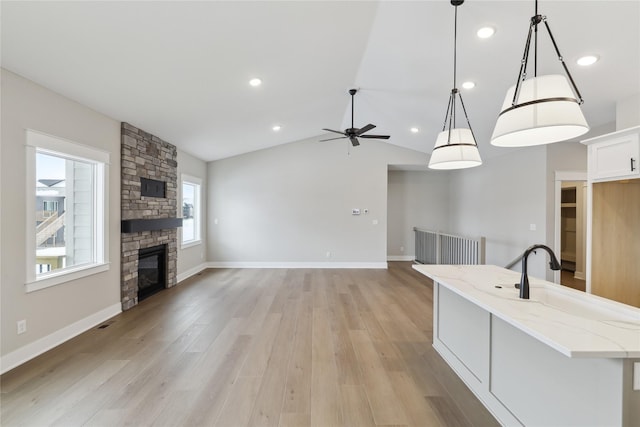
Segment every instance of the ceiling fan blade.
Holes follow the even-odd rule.
[[[365,138],[382,139],[388,139],[391,137],[388,135],[359,135],[360,138]]]
[[[354,147],[357,146],[361,145],[360,144],[357,138],[353,136],[352,136],[349,138],[351,142]]]
[[[336,133],[344,135],[347,135],[344,132],[330,129],[324,128],[322,130]]]
[[[359,136],[364,133],[376,127],[376,126],[372,124],[369,124],[359,129],[354,133]]]
[[[344,136],[342,137],[331,138],[327,139],[319,140],[319,142],[323,142],[335,140],[340,139],[345,139],[348,137]]]

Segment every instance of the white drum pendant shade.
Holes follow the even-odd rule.
[[[515,147],[539,145],[562,141],[577,137],[587,132],[589,127],[566,77],[562,75],[546,75],[528,79],[521,82],[520,87],[520,93],[517,100],[517,108],[513,108],[512,104],[515,89],[515,85],[508,90],[491,139],[491,145],[506,147]]]
[[[442,170],[451,169],[458,169],[469,168],[481,165],[482,161],[476,144],[471,131],[465,128],[451,129],[451,134],[450,141],[448,141],[449,134],[449,130],[442,131],[438,135],[435,146],[431,155],[429,163],[429,168]]]

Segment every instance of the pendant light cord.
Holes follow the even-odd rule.
[[[453,71],[454,69],[453,78],[453,88],[455,89],[457,86],[457,12],[458,6],[455,6],[454,21],[454,52]]]
[[[455,129],[456,119],[456,96],[460,97],[460,101],[466,121],[473,138],[474,145],[477,145],[476,142],[475,136],[472,129],[461,94],[457,88],[457,10],[459,5],[463,3],[463,1],[455,2],[452,0],[451,2],[455,9],[454,16],[454,28],[453,73],[453,88],[451,91],[442,130],[446,131],[448,122],[448,131],[447,143],[451,144],[451,132],[454,127]]]
[[[535,0],[534,23],[535,21],[534,32],[535,32],[534,39],[534,77],[537,77],[537,70],[538,48],[538,21],[539,17],[538,12],[538,0]]]
[[[453,79],[453,87],[450,98],[451,108],[451,114],[449,122],[449,129],[448,142],[450,142],[451,131],[452,127],[455,128],[456,122],[456,111],[455,98],[457,90],[456,86],[457,82],[457,11],[458,7],[457,4],[454,8],[454,38]]]

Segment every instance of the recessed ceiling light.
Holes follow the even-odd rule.
[[[477,32],[477,36],[484,39],[492,37],[495,33],[496,32],[495,28],[487,26],[488,27],[483,27],[478,30]]]
[[[471,89],[475,87],[475,83],[471,81],[467,81],[462,83],[462,87],[465,89]]]
[[[413,133],[417,133],[419,132],[419,128],[415,127],[410,128],[410,131]]]
[[[276,132],[281,130],[281,126],[279,125],[274,125],[272,128],[272,130]]]
[[[260,86],[262,82],[261,79],[257,78],[254,78],[249,81],[249,84],[254,87]]]
[[[580,58],[576,61],[578,65],[584,66],[588,66],[593,64],[599,60],[599,57],[595,55],[588,55]]]

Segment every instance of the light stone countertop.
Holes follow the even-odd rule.
[[[530,300],[519,299],[519,290],[513,286],[520,281],[520,273],[491,265],[413,265],[414,269],[522,331],[569,357],[592,358],[640,358],[640,309],[529,276],[530,288]]]

